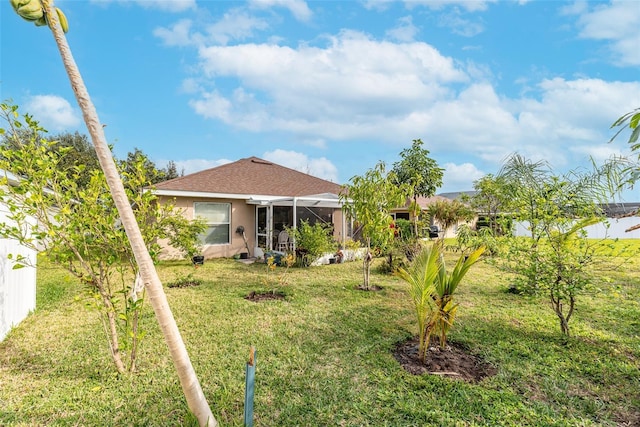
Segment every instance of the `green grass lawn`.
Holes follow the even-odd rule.
[[[543,298],[518,296],[506,293],[510,278],[483,262],[473,267],[460,288],[458,318],[450,337],[497,368],[497,374],[475,385],[432,375],[414,376],[405,372],[392,355],[393,346],[416,333],[405,284],[393,276],[372,273],[372,283],[384,287],[380,292],[365,292],[354,289],[361,283],[362,269],[360,262],[290,270],[287,300],[255,303],[242,298],[251,291],[261,289],[265,265],[247,265],[231,260],[208,261],[196,270],[186,262],[163,263],[158,269],[165,284],[191,272],[203,283],[197,287],[165,289],[206,396],[218,420],[225,426],[243,425],[244,371],[251,344],[257,348],[255,414],[256,426],[597,426],[636,425],[640,422],[640,264],[635,257],[619,268],[605,269],[601,275],[611,277],[600,293],[581,297],[571,324],[573,338],[563,340],[555,316]],[[139,357],[139,373],[118,377],[111,364],[98,314],[87,305],[79,283],[41,259],[38,274],[38,309],[0,343],[0,425],[34,426],[51,425],[101,425],[171,426],[193,424],[168,352],[148,303],[145,310],[143,324],[147,332]]]

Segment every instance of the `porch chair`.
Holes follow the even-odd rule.
[[[282,230],[278,235],[277,244],[277,250],[280,251],[286,252],[290,248],[289,241],[289,236],[286,230]]]

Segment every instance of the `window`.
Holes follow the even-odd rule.
[[[225,203],[195,202],[194,205],[194,216],[204,219],[207,224],[207,228],[201,236],[201,242],[206,245],[226,244],[230,244],[230,231],[231,203]]]
[[[403,212],[399,212],[397,213],[393,213],[391,214],[392,216],[395,220],[400,219],[409,220],[410,218],[410,217],[409,213]]]

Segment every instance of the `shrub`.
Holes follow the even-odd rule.
[[[302,221],[299,227],[295,228],[286,228],[286,231],[295,239],[296,249],[296,256],[301,259],[297,261],[303,266],[309,266],[315,260],[327,252],[334,252],[337,247],[332,237],[332,231],[330,227],[321,223],[310,225],[308,221]]]
[[[395,226],[398,232],[397,238],[398,237],[403,240],[407,240],[412,238],[414,236],[413,225],[409,220],[401,219],[395,219]]]
[[[500,251],[500,242],[489,227],[483,227],[474,231],[468,224],[463,224],[458,227],[456,235],[456,245],[452,247],[453,250],[465,253],[469,253],[482,246],[486,247],[486,254],[493,256],[499,255]]]
[[[445,346],[448,332],[454,322],[458,304],[454,302],[453,296],[462,279],[466,274],[471,266],[476,263],[484,250],[482,246],[469,255],[461,255],[452,272],[447,271],[443,256],[443,249],[441,244],[436,244],[429,248],[425,248],[418,254],[407,269],[401,268],[395,273],[409,284],[409,293],[417,319],[419,342],[419,357],[424,362],[431,336],[435,334],[439,339],[441,347]]]

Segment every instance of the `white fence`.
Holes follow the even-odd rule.
[[[0,239],[0,342],[4,339],[10,329],[20,323],[36,307],[36,270],[37,252],[23,246],[13,239]],[[30,266],[17,269],[14,269],[15,262],[8,258],[11,254],[14,259],[18,255],[25,257]],[[8,218],[9,214],[7,206],[0,200],[0,222],[12,224],[12,221]],[[36,221],[30,217],[30,223]]]
[[[21,322],[35,308],[36,296],[36,252],[22,246],[13,240],[5,239],[0,239],[0,341],[2,341],[11,328]],[[31,266],[13,270],[14,262],[8,258],[8,254],[15,256],[19,254],[29,259]]]
[[[625,230],[630,228],[637,224],[640,224],[640,217],[631,217],[629,218],[609,218],[606,223],[599,223],[585,228],[588,238],[600,239],[604,238],[619,239],[640,239],[640,229],[629,232],[625,232]],[[516,223],[515,234],[517,236],[529,236],[528,222]]]

